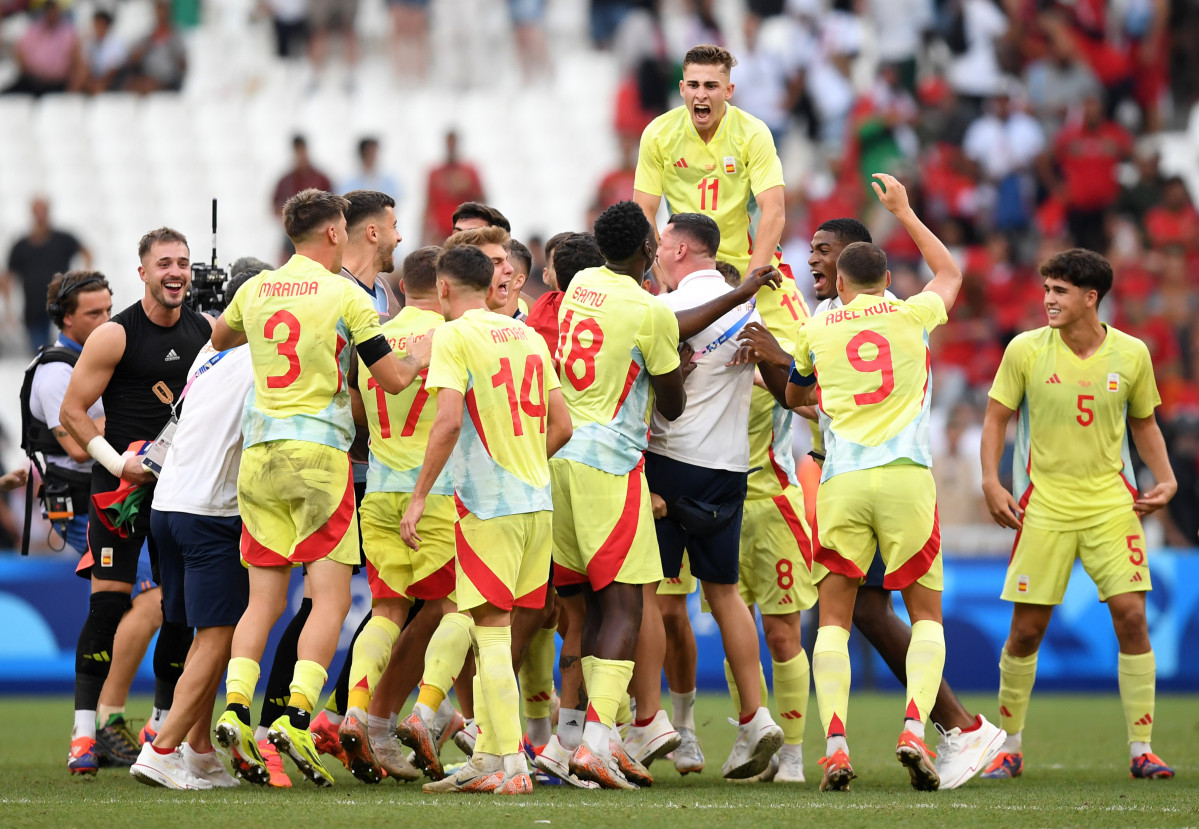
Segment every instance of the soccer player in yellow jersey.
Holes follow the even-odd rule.
[[[1164,507],[1178,488],[1153,411],[1160,403],[1146,344],[1100,321],[1097,308],[1112,284],[1112,267],[1101,255],[1073,248],[1040,264],[1048,326],[1019,335],[1008,345],[990,393],[982,437],[983,490],[992,516],[1000,525],[1018,530],[1001,598],[1013,603],[1012,625],[1000,657],[999,722],[1009,735],[1002,752],[983,774],[990,778],[1016,777],[1023,771],[1022,733],[1036,672],[1037,652],[1056,605],[1062,602],[1074,561],[1079,558],[1110,612],[1119,646],[1118,679],[1130,746],[1132,778],[1170,778],[1174,771],[1152,752],[1150,742],[1155,702],[1155,662],[1146,624],[1146,592],[1151,589],[1141,517]],[[1014,498],[999,482],[998,469],[1007,423],[1017,413]],[[1129,454],[1126,424],[1156,484],[1139,495]]]
[[[904,302],[882,296],[891,281],[884,252],[870,243],[848,244],[837,261],[837,286],[843,307],[813,318],[801,329],[785,400],[791,408],[816,402],[824,428],[826,454],[817,501],[820,547],[815,554],[821,621],[813,653],[812,670],[827,746],[821,790],[846,790],[854,774],[849,759],[846,729],[850,676],[848,645],[855,595],[878,546],[886,564],[885,588],[901,590],[912,624],[912,638],[907,650],[907,704],[896,752],[918,790],[937,789],[940,780],[923,740],[925,723],[940,684],[945,655],[941,612],[942,560],[928,433],[931,375],[928,334],[945,320],[961,286],[962,274],[947,249],[911,210],[903,184],[887,174],[875,174],[874,190],[910,234],[935,275],[923,292]]]
[[[790,268],[781,265],[780,242],[784,225],[783,169],[769,129],[763,122],[729,103],[735,89],[729,76],[736,59],[723,47],[705,44],[693,47],[684,58],[680,92],[685,104],[657,117],[642,134],[632,195],[653,226],[663,196],[670,213],[698,212],[713,218],[720,228],[721,244],[717,257],[734,265],[742,274],[751,275],[761,266],[778,265],[783,279],[777,290],[759,291],[757,308],[764,324],[777,336],[792,340],[805,313]]]
[[[388,718],[370,717],[368,708],[414,600],[423,598],[432,613],[436,603],[443,603],[442,612],[453,613],[445,632],[459,641],[457,665],[446,665],[446,675],[457,673],[469,644],[470,619],[457,613],[450,598],[455,582],[453,489],[446,471],[433,484],[419,530],[425,540],[419,551],[411,551],[402,541],[396,519],[410,503],[436,409],[436,392],[425,389],[423,375],[397,396],[385,393],[360,359],[359,389],[370,434],[370,456],[365,495],[358,511],[373,605],[371,618],[353,644],[347,710],[339,728],[339,740],[345,750],[351,772],[363,782],[379,783],[383,756],[377,756],[371,744],[384,740]],[[405,356],[408,348],[444,322],[436,292],[433,262],[426,269],[415,265],[405,271],[402,284],[406,304],[397,316],[382,325],[383,334],[397,355]]]
[[[427,792],[465,792],[528,793],[533,786],[520,745],[519,697],[511,654],[511,618],[514,607],[538,607],[543,605],[550,561],[552,499],[550,495],[548,461],[571,437],[571,423],[545,342],[530,328],[487,309],[486,302],[494,268],[485,252],[466,244],[443,252],[437,263],[437,290],[446,324],[436,331],[425,388],[437,391],[437,410],[419,475],[400,527],[403,540],[418,552],[424,541],[418,529],[436,481],[453,453],[453,480],[456,507],[457,607],[473,616],[477,672],[474,714],[481,727],[470,762],[451,777],[425,785]]]
[[[358,556],[353,483],[347,452],[354,433],[345,377],[349,369],[349,343],[354,343],[373,377],[387,392],[400,393],[427,363],[429,346],[417,343],[403,360],[395,355],[381,332],[377,313],[362,290],[339,275],[346,243],[345,198],[309,189],[288,200],[283,211],[285,229],[298,251],[281,269],[261,273],[243,286],[214,327],[212,346],[220,351],[248,341],[255,379],[243,420],[244,449],[238,480],[238,500],[243,521],[242,556],[250,570],[250,602],[234,633],[226,683],[227,707],[215,730],[219,742],[233,753],[235,762],[253,782],[266,783],[268,775],[250,729],[249,709],[260,672],[259,664],[269,631],[285,607],[291,567],[302,562],[307,568],[314,605],[301,637],[288,707],[269,729],[268,739],[319,786],[331,785],[332,779],[320,763],[309,732],[310,714],[320,695],[350,601],[349,580]]]

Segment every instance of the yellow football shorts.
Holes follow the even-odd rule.
[[[430,495],[427,499],[424,513],[416,529],[421,538],[419,551],[411,550],[401,538],[399,522],[412,500],[412,494],[404,492],[370,492],[365,495],[359,508],[359,517],[372,599],[397,598],[440,600],[452,595],[455,587],[455,508],[453,495]]]
[[[1113,516],[1104,523],[1080,530],[1057,531],[1025,526],[1016,536],[1001,598],[1013,602],[1054,606],[1062,603],[1075,559],[1080,559],[1085,570],[1095,584],[1101,601],[1120,594],[1152,590],[1142,527],[1136,512],[1129,510]]]
[[[675,578],[669,578],[663,577],[656,590],[657,595],[689,595],[697,590],[698,580],[691,574],[688,555],[684,552],[681,564],[679,576]]]
[[[243,523],[241,554],[246,563],[259,567],[284,566],[313,562],[325,558],[352,566],[359,565],[360,559],[352,469],[347,452],[332,447],[301,440],[278,440],[246,447],[243,452],[237,482],[239,508]]]
[[[510,612],[514,607],[541,608],[545,604],[551,561],[552,518],[549,510],[481,519],[470,513],[460,501],[456,501],[458,520],[456,526],[456,549],[457,557],[456,602],[459,610],[464,612],[486,603]]]
[[[829,571],[853,578],[863,579],[878,546],[887,567],[883,587],[889,590],[901,590],[915,583],[937,591],[943,590],[943,565],[935,486],[931,469],[911,464],[892,464],[885,466],[842,473],[821,483],[817,495],[818,544],[814,556],[813,578],[817,584]]]
[[[752,499],[745,502],[741,529],[739,591],[742,598],[748,605],[756,604],[763,615],[782,615],[807,609],[815,605],[817,594],[811,571],[812,557],[811,534],[805,519],[802,489],[791,485],[781,494],[772,498]]]
[[[596,591],[615,581],[626,584],[646,584],[660,581],[663,576],[647,485],[641,463],[627,475],[614,475],[574,461],[554,458],[550,460],[551,489],[553,498],[553,535],[555,585],[588,584]]]

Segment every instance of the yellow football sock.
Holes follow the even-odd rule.
[[[497,747],[496,753],[503,755],[514,754],[520,750],[521,734],[519,692],[512,662],[511,627],[476,627],[475,636],[478,643],[478,673]]]
[[[619,724],[629,723],[633,720],[632,711],[632,700],[626,688],[620,699],[615,716],[615,722]]]
[[[369,707],[374,690],[391,657],[392,649],[401,632],[400,627],[386,617],[372,617],[356,639],[352,653],[350,675],[350,687],[347,699],[347,708],[354,707],[366,711]]]
[[[255,688],[260,675],[260,667],[258,663],[248,658],[240,657],[233,657],[228,663],[226,683],[226,705],[244,705],[249,707],[253,699]]]
[[[920,723],[921,733],[935,700],[941,681],[946,657],[943,624],[930,620],[920,620],[912,623],[912,634],[906,657],[908,707],[905,716]]]
[[[1151,649],[1148,653],[1132,655],[1123,653],[1118,654],[1118,679],[1120,695],[1125,715],[1129,742],[1151,742],[1153,716],[1155,708],[1155,656]]]
[[[773,684],[776,704],[781,718],[780,725],[784,734],[784,743],[791,745],[802,745],[804,726],[810,691],[810,671],[808,659],[802,648],[798,655],[785,662],[772,661]]]
[[[1019,735],[1023,730],[1036,675],[1037,653],[1024,657],[1014,657],[1004,648],[999,662],[1000,680],[998,699],[999,703],[1000,727],[1011,736]]]
[[[320,664],[310,660],[299,660],[296,664],[293,675],[292,681],[289,687],[291,694],[288,705],[311,713],[317,701],[327,680],[327,671]]]
[[[500,754],[490,718],[488,709],[482,687],[480,676],[477,672],[472,681],[473,691],[475,722],[478,729],[478,735],[474,749],[475,753]],[[476,656],[476,664],[479,657]]]
[[[467,654],[471,648],[472,620],[467,614],[452,612],[444,615],[430,640],[426,652],[424,672],[418,701],[436,710],[445,698],[453,684],[453,680],[461,671]]]
[[[590,708],[602,724],[611,727],[615,724],[622,697],[626,697],[628,685],[631,680],[634,662],[625,660],[607,660],[588,655],[582,659]]]
[[[728,689],[733,705],[734,714],[739,715],[741,707],[740,697],[733,674],[731,666],[726,658],[723,664]],[[768,689],[762,666],[760,663],[759,670],[760,693],[761,707],[768,707]]]
[[[848,646],[850,631],[838,626],[821,626],[818,630],[812,658],[811,667],[822,725],[825,734],[846,734],[847,717],[851,672]]]
[[[555,635],[557,628],[542,628],[535,633],[530,643],[519,673],[519,685],[523,701],[523,712],[526,719],[546,719],[550,717],[554,692]]]

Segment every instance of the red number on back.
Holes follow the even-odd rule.
[[[517,395],[516,386],[510,359],[506,357],[500,357],[500,370],[491,378],[494,388],[505,388],[507,396],[514,435],[518,437],[524,434],[523,426],[520,415],[521,410],[530,417],[540,418],[540,432],[545,433],[545,420],[548,409],[545,398],[544,367],[540,356],[531,354],[527,356],[523,374],[519,399]],[[530,399],[535,389],[540,399],[535,403]]]
[[[890,395],[895,388],[894,371],[890,344],[882,335],[870,330],[864,330],[855,335],[846,346],[846,353],[851,366],[856,370],[863,373],[881,372],[881,381],[879,387],[873,391],[854,395],[854,400],[857,405],[866,405],[878,403]],[[872,344],[878,349],[875,357],[866,359],[861,356],[861,348],[867,344]]]
[[[369,377],[367,384],[368,390],[374,390],[376,394],[377,409],[380,425],[380,437],[385,439],[391,436],[390,420],[386,402],[386,393],[383,388],[379,385],[374,377]]]
[[[798,321],[800,318],[795,301],[790,293],[783,293],[781,296],[781,303],[785,306],[792,316],[794,320]]]
[[[264,329],[264,337],[271,341],[278,326],[284,326],[287,330],[287,337],[276,345],[277,353],[287,359],[289,364],[288,370],[280,375],[269,375],[266,379],[268,388],[287,388],[300,376],[301,366],[297,351],[297,345],[300,335],[300,322],[291,312],[282,309],[275,312],[266,322]]]
[[[603,344],[604,334],[597,321],[590,317],[581,317],[571,331],[574,311],[569,309],[562,320],[560,327],[559,350],[562,374],[577,391],[585,390],[595,382],[596,374],[595,359]],[[582,338],[583,333],[590,335],[588,345],[583,345]],[[582,362],[582,372],[576,375],[574,367]],[[566,348],[569,339],[569,352]]]
[[[430,396],[423,383],[427,376],[428,370],[424,369],[418,374],[422,381],[418,387],[411,407],[400,434],[401,438],[413,436],[422,411]],[[380,427],[380,437],[385,439],[391,437],[390,419],[387,404],[387,395],[383,388],[379,386],[375,378],[371,377],[368,381],[368,390],[375,390]]]

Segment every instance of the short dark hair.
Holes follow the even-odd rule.
[[[114,16],[110,11],[103,9],[97,9],[93,14],[93,20],[103,20],[110,25],[114,22]]]
[[[500,227],[510,233],[511,225],[508,219],[497,209],[488,205],[473,201],[460,204],[452,215],[452,225],[456,225],[460,219],[479,219],[485,221],[490,226]]]
[[[231,304],[234,297],[241,287],[262,271],[243,270],[234,275],[226,285],[223,296],[224,306],[226,308]],[[262,269],[269,270],[269,267]]]
[[[887,270],[887,260],[885,252],[879,246],[866,242],[853,242],[846,246],[838,257],[837,271],[856,287],[874,287],[884,280]]]
[[[1042,277],[1062,280],[1086,290],[1095,290],[1098,295],[1097,305],[1111,288],[1113,281],[1113,270],[1108,260],[1096,252],[1080,248],[1074,248],[1059,253],[1039,264],[1039,272]]]
[[[302,134],[293,134],[292,141],[293,150],[303,148],[307,149],[307,140]]]
[[[46,308],[56,326],[62,327],[64,317],[77,311],[79,294],[107,289],[111,295],[111,287],[102,273],[91,270],[75,270],[55,274],[48,287]]]
[[[598,246],[593,235],[588,233],[571,233],[554,247],[552,261],[559,290],[566,291],[576,274],[585,269],[604,266],[605,258]]]
[[[271,270],[272,266],[266,262],[255,257],[248,256],[239,258],[231,265],[230,270],[233,279],[235,279],[243,274],[247,274],[251,277],[256,275],[262,271]]]
[[[406,293],[428,293],[433,291],[435,287],[437,270],[437,261],[443,250],[436,246],[430,245],[418,249],[408,254],[403,261],[401,271],[401,277]]]
[[[847,245],[854,242],[861,242],[872,243],[872,237],[868,228],[857,219],[845,217],[831,219],[824,222],[817,227],[817,231],[825,231],[831,233]]]
[[[713,44],[700,44],[689,49],[684,58],[683,63],[684,70],[689,64],[706,65],[720,65],[726,73],[730,73],[733,66],[737,64],[735,57],[726,48]]]
[[[347,229],[357,227],[368,219],[381,214],[389,207],[394,209],[396,203],[393,197],[381,192],[369,190],[357,190],[344,194],[349,206],[345,211]]]
[[[526,245],[515,239],[510,239],[506,247],[509,253],[510,257],[515,257],[522,266],[522,268],[516,268],[516,271],[528,276],[532,266],[532,256],[531,252]]]
[[[704,254],[715,257],[720,245],[720,230],[715,220],[708,216],[698,213],[680,213],[671,215],[667,223],[685,236],[690,243],[703,249]]]
[[[436,276],[441,277],[448,277],[458,284],[480,293],[486,293],[491,287],[494,269],[491,259],[477,247],[472,245],[461,245],[443,251],[438,257],[436,265]]]
[[[303,242],[317,227],[333,221],[346,213],[350,204],[344,197],[320,190],[311,188],[294,195],[286,201],[283,207],[283,221],[286,234],[295,243]]]
[[[547,262],[553,261],[553,253],[556,247],[563,241],[571,236],[577,233],[573,231],[564,231],[553,235],[544,243],[544,251]]]
[[[138,255],[139,260],[144,259],[149,252],[153,245],[160,243],[181,243],[189,247],[186,237],[179,231],[166,227],[161,227],[147,233],[139,240]]]
[[[358,144],[358,154],[360,158],[364,157],[367,149],[372,145],[377,147],[379,143],[377,138],[368,136],[361,139]]]
[[[742,275],[740,270],[734,265],[726,261],[718,260],[715,264],[715,268],[724,278],[727,284],[732,287],[736,287],[740,285],[742,281]]]
[[[594,223],[594,237],[601,252],[609,262],[623,262],[633,257],[649,237],[651,230],[649,222],[641,208],[633,200],[623,200],[612,205],[602,212]]]

